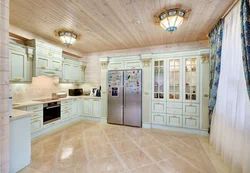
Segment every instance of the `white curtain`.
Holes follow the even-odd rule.
[[[230,165],[232,173],[250,173],[250,102],[248,97],[243,69],[241,42],[241,33],[240,10],[240,3],[238,3],[225,19],[224,29],[223,33],[222,52],[221,66],[220,79],[218,89],[216,106],[213,115],[210,142],[216,149],[216,150],[222,157],[225,162]]]

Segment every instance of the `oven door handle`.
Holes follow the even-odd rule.
[[[60,107],[60,105],[55,106],[48,107],[45,109],[50,109],[58,107]]]

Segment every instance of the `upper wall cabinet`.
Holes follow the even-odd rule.
[[[153,88],[153,100],[165,100],[166,96],[165,95],[165,81],[166,83],[165,76],[165,61],[164,59],[160,59],[158,60],[154,60],[153,63],[154,64],[153,69]]]
[[[111,70],[121,70],[136,69],[141,69],[142,67],[142,65],[141,60],[137,59],[139,60],[135,59],[133,60],[123,59],[122,61],[112,60],[109,63],[108,69]]]
[[[71,59],[64,59],[63,62],[63,72],[61,82],[66,83],[84,83],[84,77],[85,73],[84,73],[86,65],[86,63]]]
[[[33,65],[33,75],[34,77],[42,75],[53,76],[58,76],[60,79],[62,76],[62,49],[53,45],[37,40],[33,39],[34,40],[27,41],[28,45],[29,45],[35,48],[34,58]]]
[[[28,49],[32,49],[31,51],[33,51],[33,49],[16,43],[12,42],[10,42],[9,45],[9,69],[10,71],[9,76],[9,80],[13,82],[31,82],[32,78],[32,58],[30,58],[28,53]]]

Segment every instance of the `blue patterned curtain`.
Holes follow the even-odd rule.
[[[209,132],[210,134],[210,129],[212,117],[212,115],[216,102],[218,85],[219,85],[220,70],[221,66],[221,56],[222,48],[223,30],[224,20],[221,19],[209,35],[210,43],[210,86],[209,105]]]
[[[250,98],[250,1],[248,0],[242,0],[241,8],[241,12],[242,30],[242,48],[243,62],[245,75],[247,88],[248,92],[249,100]]]

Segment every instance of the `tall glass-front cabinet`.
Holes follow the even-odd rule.
[[[153,88],[152,99],[152,123],[159,125],[164,125],[176,127],[193,128],[195,129],[199,128],[199,57],[175,57],[171,58],[157,59],[153,61],[153,83],[152,90]]]

